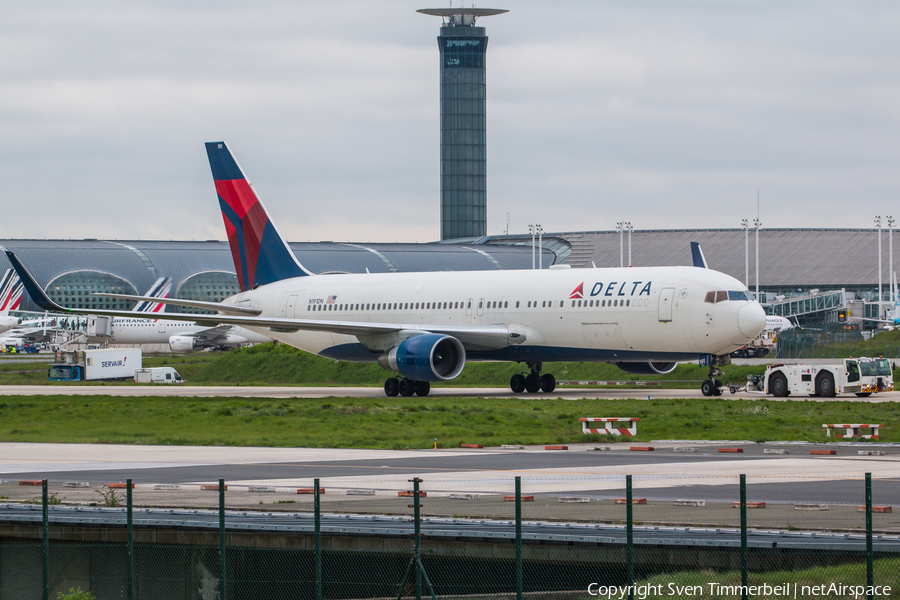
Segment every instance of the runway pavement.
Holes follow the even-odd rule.
[[[411,488],[410,478],[421,477],[433,512],[478,517],[509,517],[510,506],[501,497],[514,493],[514,477],[521,476],[523,493],[536,497],[526,510],[535,518],[584,520],[618,512],[612,500],[624,496],[625,475],[633,475],[634,497],[647,498],[650,508],[642,508],[644,519],[660,523],[729,524],[734,516],[729,506],[739,498],[738,474],[748,475],[748,500],[768,502],[770,510],[754,512],[754,519],[782,527],[808,522],[811,528],[854,527],[857,520],[855,506],[864,503],[863,473],[873,473],[875,504],[900,506],[900,447],[887,444],[832,444],[836,456],[812,456],[809,451],[824,445],[657,442],[653,452],[633,452],[627,443],[613,445],[611,450],[595,451],[592,445],[570,445],[568,451],[549,451],[537,446],[513,451],[498,448],[426,451],[152,446],[0,443],[0,495],[17,501],[32,499],[39,488],[18,485],[20,481],[49,479],[52,489],[66,502],[85,504],[98,500],[94,490],[109,482],[136,481],[136,501],[149,506],[211,506],[217,497],[199,486],[226,479],[229,506],[243,509],[297,510],[309,503],[308,497],[297,495],[296,489],[312,487],[315,477],[327,491],[328,511],[404,514],[407,499],[398,498],[397,492]],[[795,503],[828,504],[831,512],[802,513],[792,508]],[[900,515],[878,515],[884,530],[900,530]],[[674,507],[672,500],[706,501],[707,507]],[[451,498],[450,494],[476,494],[480,500],[466,503]],[[884,456],[859,456],[859,448],[884,452]],[[744,453],[718,453],[718,447],[743,448]],[[372,496],[348,495],[349,490],[367,490]],[[566,504],[560,498],[579,497],[582,503]],[[764,454],[765,449],[791,452],[783,455]],[[84,482],[85,487],[66,487],[65,482]],[[695,448],[694,452],[676,452],[676,448]]]
[[[382,387],[278,387],[161,385],[0,385],[0,395],[99,395],[133,397],[149,396],[200,397],[318,398],[341,397],[380,398],[385,396]],[[499,398],[534,397],[572,399],[578,398],[599,399],[703,398],[699,389],[674,389],[649,386],[636,389],[598,388],[557,388],[552,394],[515,395],[507,388],[478,388],[432,387],[430,397],[476,397]],[[828,398],[790,397],[782,399],[742,392],[733,395],[726,391],[721,398],[729,399],[767,398],[771,400],[859,401],[872,403],[900,401],[900,391],[879,393],[868,398],[859,398],[852,394]]]

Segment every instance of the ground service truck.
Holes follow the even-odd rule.
[[[142,368],[142,351],[138,348],[115,348],[113,349],[99,349],[70,352],[64,354],[64,361],[50,365],[48,376],[51,381],[86,381],[109,380],[133,380],[136,370]]]
[[[876,392],[893,391],[892,363],[886,358],[847,358],[833,364],[777,364],[768,366],[763,376],[748,376],[747,391],[771,394],[777,397],[785,397],[792,394],[816,397],[833,397],[837,394],[846,393],[853,393],[860,397],[867,397]],[[733,388],[732,393],[738,390]]]

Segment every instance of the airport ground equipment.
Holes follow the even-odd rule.
[[[601,434],[620,435],[630,437],[634,437],[636,433],[637,422],[640,418],[631,418],[621,417],[619,418],[580,418],[584,434]],[[589,426],[595,423],[602,423],[604,427],[600,428]],[[617,427],[617,425],[628,423],[628,427]]]
[[[878,440],[879,436],[878,432],[879,428],[886,426],[882,424],[825,424],[821,425],[826,429],[826,437],[831,437],[832,429],[845,429],[845,434],[835,433],[835,437],[840,438],[849,439],[854,438]],[[860,434],[860,429],[871,429],[871,434]]]
[[[179,383],[183,383],[183,379],[179,373],[173,367],[157,367],[153,368],[146,368],[134,370],[134,383],[164,383],[168,384]]]
[[[754,375],[752,374],[747,376],[747,380],[745,384],[739,384],[733,383],[729,384],[729,390],[732,395],[739,391],[746,392],[763,392],[763,384],[764,378],[760,375]]]
[[[804,394],[815,397],[833,397],[837,394],[846,393],[853,393],[860,397],[867,397],[876,392],[893,391],[893,375],[890,361],[883,358],[846,358],[835,364],[815,365],[796,364],[792,365],[778,364],[768,366],[763,379],[763,393],[781,397],[785,397],[791,394]],[[754,388],[748,386],[748,391],[760,391],[758,383]]]
[[[50,365],[48,373],[49,381],[86,381],[109,380],[127,380],[135,378],[135,371],[142,368],[142,351],[138,348],[115,348],[111,349],[99,349],[71,352],[67,352],[62,355],[65,360]]]

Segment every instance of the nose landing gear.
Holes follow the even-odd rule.
[[[730,363],[730,356],[725,356],[713,356],[709,366],[709,374],[708,379],[702,382],[701,387],[701,392],[705,397],[716,396],[722,396],[724,385],[722,381],[716,378],[724,373],[716,366],[726,364],[726,358]]]
[[[526,376],[522,374],[516,374],[511,377],[510,384],[510,388],[514,394],[519,394],[525,391],[529,393],[535,393],[542,391],[545,393],[550,393],[554,391],[556,386],[556,379],[552,374],[546,373],[541,375],[542,366],[542,362],[528,362],[527,364],[531,372]]]

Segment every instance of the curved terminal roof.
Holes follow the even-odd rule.
[[[0,245],[16,252],[43,287],[64,273],[87,270],[115,275],[132,284],[139,293],[145,293],[158,277],[171,277],[176,291],[184,280],[200,272],[235,273],[227,242],[56,240],[0,240]],[[311,272],[389,273],[394,272],[531,269],[531,242],[529,236],[509,235],[427,244],[346,243],[326,242],[289,244],[300,262]],[[876,229],[760,229],[760,286],[764,288],[815,288],[828,289],[878,287],[878,242]],[[710,267],[745,281],[744,231],[740,229],[699,229],[695,230],[634,230],[632,234],[632,261],[635,266],[691,265],[689,242],[699,241]],[[543,239],[543,268],[562,261],[576,268],[619,266],[620,239],[617,230],[546,234]],[[883,287],[888,289],[888,232],[883,230],[882,259]],[[749,230],[750,287],[755,286],[755,231]],[[900,273],[900,239],[894,252],[894,268]],[[4,255],[0,260],[0,274],[11,266]],[[23,310],[36,310],[30,299],[23,301]],[[627,262],[627,233],[622,237]]]
[[[184,280],[200,272],[216,272],[235,273],[228,243],[217,241],[120,241],[86,240],[0,240],[0,246],[15,252],[43,287],[61,275],[78,271],[94,271],[118,276],[132,284],[139,293],[145,293],[158,277],[170,277],[176,291]],[[531,268],[531,246],[486,245],[473,241],[459,244],[383,244],[322,242],[289,244],[302,265],[313,273],[332,273],[336,272],[365,273],[483,270]],[[29,298],[23,298],[22,310],[38,310]],[[554,253],[548,250],[544,254],[544,267],[554,262]],[[0,260],[0,273],[11,267],[5,255]]]
[[[759,237],[760,286],[768,288],[781,287],[819,287],[823,290],[878,285],[878,242],[877,229],[783,229],[760,229]],[[632,262],[634,266],[662,266],[691,264],[690,241],[700,242],[709,267],[745,281],[745,235],[742,229],[732,229],[662,230],[634,230],[632,234]],[[574,268],[591,267],[592,260],[599,268],[619,266],[620,244],[618,230],[551,234],[570,243],[573,248],[566,262]],[[882,229],[882,277],[885,290],[889,279],[888,230]],[[755,230],[750,229],[748,234],[750,285],[755,286]],[[900,242],[894,250],[894,269],[900,271]],[[625,259],[627,264],[628,232],[623,234]]]

